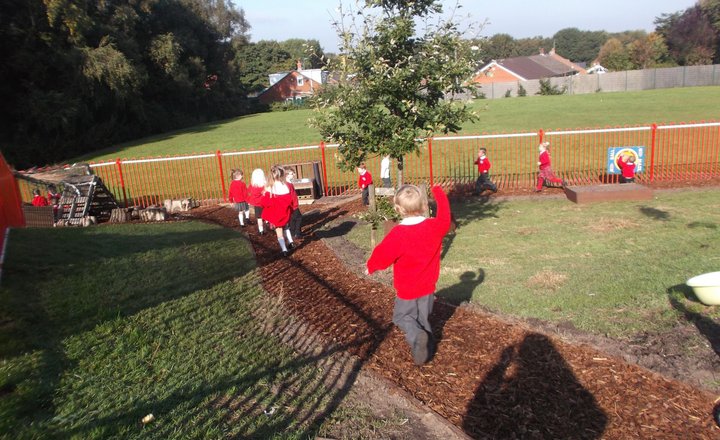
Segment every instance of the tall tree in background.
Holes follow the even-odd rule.
[[[553,37],[553,43],[558,54],[575,62],[581,62],[590,63],[596,59],[602,46],[608,38],[608,34],[603,31],[582,31],[576,28],[568,28],[558,31]]]
[[[215,0],[8,0],[0,3],[0,51],[5,65],[0,71],[0,91],[4,99],[0,121],[0,140],[6,157],[17,166],[38,165],[65,159],[124,140],[204,121],[243,113],[246,105],[241,89],[233,79],[235,75],[231,61],[236,47],[247,43],[245,33],[249,27],[241,10],[236,10],[231,1]]]
[[[441,4],[433,0],[366,0],[364,9],[355,14],[351,11],[343,18],[354,17],[362,19],[361,25],[344,21],[338,23],[338,33],[342,40],[341,55],[344,65],[342,81],[338,86],[316,101],[317,114],[312,123],[318,128],[325,139],[339,143],[340,165],[347,169],[355,167],[369,156],[390,154],[397,162],[399,172],[398,181],[402,182],[403,159],[405,155],[418,152],[421,144],[417,139],[435,134],[459,131],[463,122],[474,117],[465,103],[445,99],[446,94],[464,91],[463,83],[473,71],[474,64],[470,55],[471,49],[454,22],[438,20],[435,25],[427,25],[421,32],[416,32],[416,22],[428,23],[443,11]]]
[[[669,14],[663,14],[655,20],[656,32],[662,36],[666,43],[671,57],[680,65],[696,65],[711,64],[715,62],[720,62],[718,58],[718,43],[719,29],[713,25],[711,15],[715,10],[716,2],[705,2],[706,8],[699,3],[687,9],[683,13],[678,12]]]

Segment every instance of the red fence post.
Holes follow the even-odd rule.
[[[223,169],[222,162],[221,151],[217,149],[216,155],[218,160],[219,174],[221,185],[222,197],[223,201],[227,201],[226,194],[226,188]]]
[[[121,159],[117,158],[116,160],[116,164],[118,171],[120,181],[120,185],[122,190],[124,205],[125,208],[129,207],[128,206],[126,190],[124,179],[121,162]]]
[[[321,156],[322,170],[323,176],[324,196],[328,196],[328,191],[327,170],[325,150],[325,144],[323,140],[320,143]]]
[[[650,163],[649,176],[649,180],[652,184],[654,177],[654,164],[655,154],[656,142],[657,124],[651,124],[651,142]]]
[[[544,136],[545,134],[543,129],[540,129],[538,132],[539,139],[539,143],[543,143],[544,141]]]
[[[432,141],[432,138],[428,138],[428,143],[429,165],[429,170],[430,184],[431,188],[434,184],[433,167]]]

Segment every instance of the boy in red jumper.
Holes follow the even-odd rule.
[[[411,347],[414,363],[419,366],[427,362],[431,354],[430,343],[432,334],[428,318],[433,308],[435,288],[439,275],[443,239],[450,227],[451,216],[447,197],[439,186],[432,187],[432,192],[437,202],[437,217],[427,218],[428,202],[426,193],[415,185],[403,185],[396,194],[394,200],[395,210],[402,216],[402,221],[389,232],[378,246],[373,251],[367,263],[366,273],[371,274],[376,271],[386,269],[393,264],[393,283],[396,293],[393,315],[393,321],[405,334],[406,340]]]
[[[248,192],[247,187],[243,180],[244,172],[240,169],[232,171],[232,180],[229,191],[229,198],[230,202],[234,203],[234,207],[238,212],[238,217],[241,227],[245,227],[245,220],[249,220],[250,211],[249,210],[249,205],[247,201]]]
[[[365,163],[361,163],[358,168],[359,177],[358,184],[362,191],[362,199],[365,206],[369,205],[369,186],[373,183],[371,174],[367,171]]]
[[[539,145],[539,158],[537,163],[539,167],[539,172],[537,180],[536,192],[540,192],[544,184],[553,183],[562,185],[564,188],[566,185],[565,181],[555,175],[551,167],[549,150],[550,142],[544,142]]]
[[[486,155],[488,151],[484,148],[479,148],[478,157],[474,162],[478,167],[478,177],[475,186],[475,195],[479,195],[487,189],[491,190],[493,193],[497,192],[497,186],[490,180],[489,173],[489,169],[491,168],[491,164]]]
[[[636,166],[635,163],[636,159],[634,155],[630,154],[623,154],[618,157],[617,164],[621,171],[620,183],[634,183],[635,177],[635,170]]]

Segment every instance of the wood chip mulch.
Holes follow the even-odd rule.
[[[358,201],[334,205],[305,207],[304,231],[309,233],[288,258],[283,258],[273,231],[260,237],[255,226],[243,227],[255,250],[264,287],[270,293],[282,296],[284,306],[335,345],[360,358],[364,366],[391,381],[441,415],[473,438],[524,439],[629,439],[719,439],[720,429],[714,423],[712,414],[715,397],[707,392],[606,354],[588,346],[572,344],[494,316],[437,302],[431,319],[437,344],[435,357],[423,367],[415,367],[403,335],[392,325],[393,289],[346,266],[322,240],[347,233],[343,221],[334,227],[322,227],[360,210]],[[239,230],[235,210],[216,206],[192,210],[192,216]]]

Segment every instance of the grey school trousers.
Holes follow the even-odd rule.
[[[393,323],[399,327],[405,334],[406,341],[412,348],[418,334],[422,331],[426,331],[431,336],[431,327],[428,318],[432,311],[435,298],[434,294],[430,294],[413,300],[405,300],[395,297],[395,301],[393,313]]]

